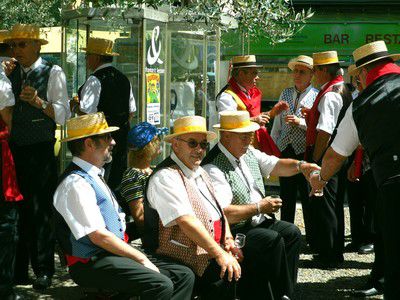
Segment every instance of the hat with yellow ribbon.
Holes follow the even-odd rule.
[[[66,142],[87,137],[97,135],[99,135],[115,131],[119,129],[119,127],[109,127],[103,112],[98,112],[90,114],[83,115],[67,120],[67,137],[61,140],[61,142]]]
[[[4,43],[8,43],[14,40],[18,39],[29,40],[33,40],[37,41],[42,45],[48,44],[48,41],[40,37],[40,29],[38,26],[29,24],[15,24],[10,31],[8,37],[4,38]]]
[[[113,52],[113,45],[114,45],[113,41],[107,39],[90,37],[88,40],[87,47],[81,49],[85,51],[89,54],[95,54],[105,56],[119,56],[119,54],[115,52]]]
[[[9,31],[7,30],[0,30],[0,43],[4,43],[4,40],[8,38],[9,36]]]
[[[339,61],[338,58],[337,51],[324,51],[326,52],[321,52],[313,53],[313,66],[322,65],[336,64],[343,63],[343,61]]]
[[[179,136],[184,134],[195,133],[203,133],[207,135],[207,141],[214,140],[217,136],[215,132],[209,131],[207,130],[206,119],[200,116],[187,116],[185,117],[181,117],[174,121],[173,133],[165,136],[163,141],[170,143],[172,139]]]
[[[253,132],[259,129],[260,125],[254,122],[250,121],[250,114],[246,111],[225,111],[219,113],[220,119],[220,123],[212,127],[220,131],[239,132],[237,133]]]

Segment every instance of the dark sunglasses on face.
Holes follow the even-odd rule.
[[[23,49],[27,46],[29,42],[27,41],[22,41],[18,42],[15,42],[9,43],[9,45],[12,49],[19,48]]]
[[[179,140],[184,142],[188,144],[189,147],[193,149],[197,148],[198,145],[200,145],[200,148],[204,150],[206,150],[209,145],[209,143],[205,141],[199,142],[196,141],[191,139],[189,140],[188,141],[183,139],[177,138]]]
[[[102,134],[91,137],[94,139],[102,139],[106,141],[107,142],[111,140],[112,138],[112,137],[111,133],[105,133],[107,134]]]

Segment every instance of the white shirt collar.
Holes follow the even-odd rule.
[[[176,155],[174,152],[175,151],[172,151],[170,157],[171,155],[171,158],[179,167],[187,178],[192,179],[192,178],[195,179],[201,175],[201,167],[199,167],[194,170],[189,169]]]
[[[93,73],[97,72],[98,71],[107,67],[113,66],[112,65],[112,63],[107,63],[103,64],[96,68]]]
[[[21,69],[22,68],[24,72],[27,72],[35,69],[41,65],[42,63],[42,59],[40,56],[31,66],[26,68],[21,65]]]
[[[73,164],[74,163],[86,172],[91,176],[95,178],[100,175],[104,176],[104,170],[102,167],[101,169],[82,159],[78,157],[74,156],[72,160]]]

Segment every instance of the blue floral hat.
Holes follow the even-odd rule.
[[[162,135],[168,133],[168,128],[165,127],[161,128],[157,128],[153,125],[147,122],[141,122],[130,129],[128,133],[128,145],[130,149],[137,150],[141,149],[147,145],[156,135]]]

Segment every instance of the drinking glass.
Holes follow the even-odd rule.
[[[237,233],[234,240],[235,247],[239,249],[243,248],[245,246],[246,236],[246,235],[241,233]],[[234,285],[234,300],[239,300],[237,297],[237,283],[235,280]],[[238,255],[236,253],[235,255],[236,259],[238,259]]]

